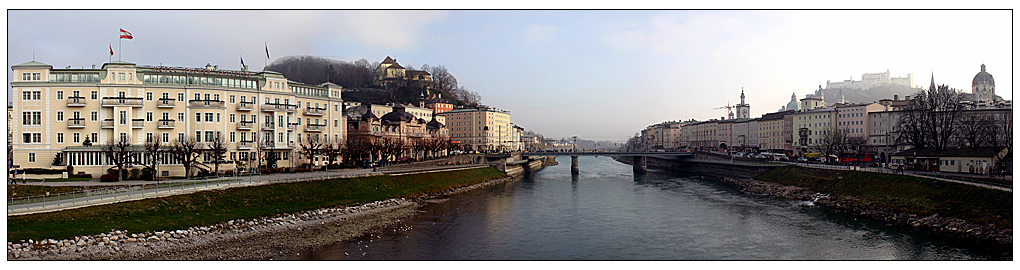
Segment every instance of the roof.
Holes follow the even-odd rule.
[[[911,157],[915,156],[938,157],[983,157],[987,158],[996,156],[1002,149],[1002,147],[998,148],[990,147],[982,147],[976,148],[966,147],[948,148],[938,152],[935,147],[925,147],[919,149],[915,148],[892,154],[891,156],[902,156]]]
[[[786,111],[771,113],[766,114],[759,118],[759,121],[767,121],[771,120],[784,119],[784,116],[788,114],[795,112],[793,111],[787,110],[789,111]]]
[[[52,68],[52,65],[47,64],[39,62],[33,60],[33,61],[28,62],[12,66],[12,68],[17,67],[47,67]]]
[[[382,64],[396,64],[396,61],[390,57],[388,55],[382,62]]]
[[[412,114],[402,111],[393,111],[382,116],[380,119],[384,121],[393,122],[408,122],[416,118]]]
[[[973,77],[972,86],[975,86],[982,83],[986,83],[994,86],[994,80],[991,74],[987,72],[986,71],[986,67],[983,63],[981,66],[981,71]]]

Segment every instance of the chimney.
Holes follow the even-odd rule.
[[[898,95],[894,95],[894,101],[898,101],[899,100]]]
[[[92,66],[92,69],[95,69],[96,67],[96,66],[94,63]]]
[[[214,65],[213,68],[213,70],[218,70],[218,65]]]

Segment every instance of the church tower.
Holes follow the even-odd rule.
[[[991,74],[986,71],[986,66],[982,63],[980,72],[973,78],[972,85],[972,93],[976,101],[981,102],[990,102],[995,99],[994,86],[995,88],[994,80]]]
[[[746,103],[744,91],[742,88],[740,99],[740,103],[736,105],[737,111],[736,119],[745,119],[750,118],[750,116],[749,109],[750,105]]]

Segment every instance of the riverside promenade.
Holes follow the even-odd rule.
[[[468,164],[466,165],[446,165],[393,169],[384,168],[374,169],[361,169],[321,172],[287,173],[210,178],[198,180],[174,180],[154,182],[148,181],[100,182],[96,180],[86,182],[31,182],[25,185],[107,187],[100,190],[51,195],[42,197],[24,198],[8,198],[7,215],[14,216],[58,211],[91,206],[186,194],[210,190],[216,190],[241,187],[342,178],[350,178],[381,175],[393,175],[479,168],[488,165]]]

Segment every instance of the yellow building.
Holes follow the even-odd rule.
[[[204,147],[216,136],[222,136],[228,145],[227,163],[219,165],[221,171],[254,167],[258,150],[272,152],[278,157],[277,167],[294,167],[307,162],[296,155],[302,138],[317,137],[343,142],[346,126],[341,109],[340,86],[334,84],[308,85],[288,80],[282,74],[270,71],[225,70],[211,65],[195,68],[138,65],[119,61],[106,63],[100,68],[56,69],[47,64],[33,61],[13,66],[14,80],[11,84],[14,94],[12,102],[14,119],[11,130],[14,135],[13,153],[14,163],[24,168],[47,168],[54,166],[74,165],[75,171],[99,176],[112,166],[102,156],[100,145],[124,137],[140,147],[147,139],[158,139],[167,145],[178,139],[194,138]],[[162,176],[179,176],[184,175],[182,166],[165,160],[157,173]],[[198,168],[212,170],[211,157],[204,155]],[[54,156],[63,155],[63,163],[54,165]],[[235,169],[234,160],[243,167]],[[312,161],[317,165],[322,165],[322,161]]]
[[[494,151],[515,150],[512,148],[519,148],[519,143],[514,143],[520,137],[514,138],[513,125],[510,120],[510,112],[482,106],[478,108],[458,109],[438,114],[445,117],[446,124],[449,129],[451,140],[456,142],[455,144],[466,150],[487,151]]]

